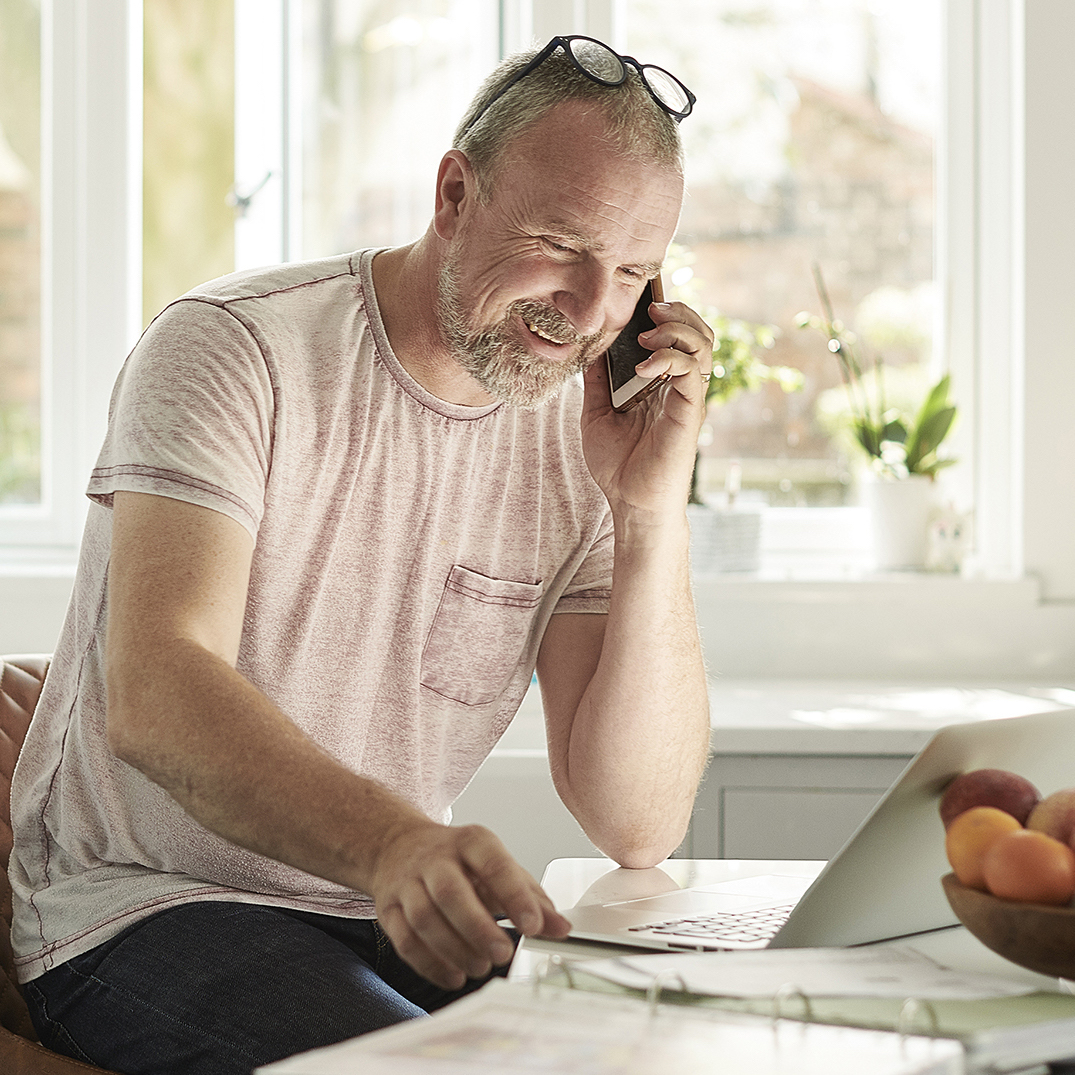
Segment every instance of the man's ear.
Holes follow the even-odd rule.
[[[442,159],[438,170],[435,212],[433,221],[437,236],[447,241],[453,238],[467,209],[476,202],[476,179],[467,157],[460,151],[454,149],[447,152]]]

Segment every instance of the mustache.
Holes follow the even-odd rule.
[[[579,347],[582,354],[589,354],[594,346],[604,338],[602,333],[586,335],[579,333],[562,313],[554,307],[534,300],[519,300],[511,305],[508,316],[517,315],[525,322],[561,344],[569,344]]]

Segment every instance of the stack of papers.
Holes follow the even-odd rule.
[[[963,1050],[955,1042],[848,1028],[779,1022],[678,1005],[650,1009],[639,999],[544,986],[539,989],[498,980],[435,1014],[259,1069],[260,1075],[525,1075],[554,1072],[558,1075],[729,1075],[962,1075]]]
[[[697,996],[752,998],[773,998],[789,987],[809,998],[864,997],[929,1000],[969,1000],[1026,995],[1036,991],[1033,985],[1015,978],[959,971],[942,966],[910,948],[872,946],[857,948],[811,949],[776,949],[696,955],[676,953],[632,956],[579,963],[578,967],[585,972],[625,987],[646,991],[657,981],[666,991],[684,991]]]
[[[909,946],[868,946],[857,948],[811,949],[769,949],[745,952],[652,954],[574,963],[570,973],[586,988],[620,987],[672,996],[685,993],[698,998],[697,1003],[727,1011],[799,1019],[811,1023],[919,1033],[957,1041],[964,1047],[967,1072],[1045,1071],[1045,1063],[1075,1056],[1075,995],[1040,991],[1024,977],[960,970],[944,966]]]

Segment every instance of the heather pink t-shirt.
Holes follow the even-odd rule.
[[[107,437],[89,486],[91,504],[73,598],[38,710],[20,755],[12,796],[15,843],[10,870],[15,896],[14,943],[21,980],[29,980],[159,909],[197,899],[242,900],[356,917],[373,915],[367,897],[232,845],[197,825],[161,788],[109,753],[105,741],[104,645],[112,494],[119,489],[159,494],[219,510],[244,525],[256,541],[237,668],[340,762],[385,784],[437,821],[449,821],[451,805],[508,725],[529,685],[544,627],[555,612],[607,612],[612,566],[612,535],[607,503],[587,470],[580,447],[581,386],[573,380],[554,401],[535,412],[448,404],[429,394],[406,373],[390,349],[378,311],[371,278],[372,250],[353,255],[228,276],[185,295],[157,317],[126,363],[115,388]]]

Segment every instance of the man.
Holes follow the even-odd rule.
[[[709,742],[706,688],[689,587],[686,501],[713,341],[702,319],[681,304],[655,305],[642,375],[670,377],[665,387],[627,415],[612,412],[600,356],[657,270],[676,226],[683,190],[678,137],[664,73],[627,67],[599,43],[557,38],[542,54],[505,61],[482,89],[439,168],[433,223],[412,246],[227,277],[178,300],[148,329],[117,382],[107,439],[90,484],[91,507],[74,598],[34,725],[24,745],[13,794],[16,957],[41,1037],[52,1047],[120,1072],[234,1072],[435,1009],[509,962],[513,941],[494,919],[505,914],[522,935],[564,936],[569,924],[488,830],[447,827],[451,805],[511,719],[537,667],[556,788],[595,845],[627,867],[650,867],[674,850],[684,833]]]

